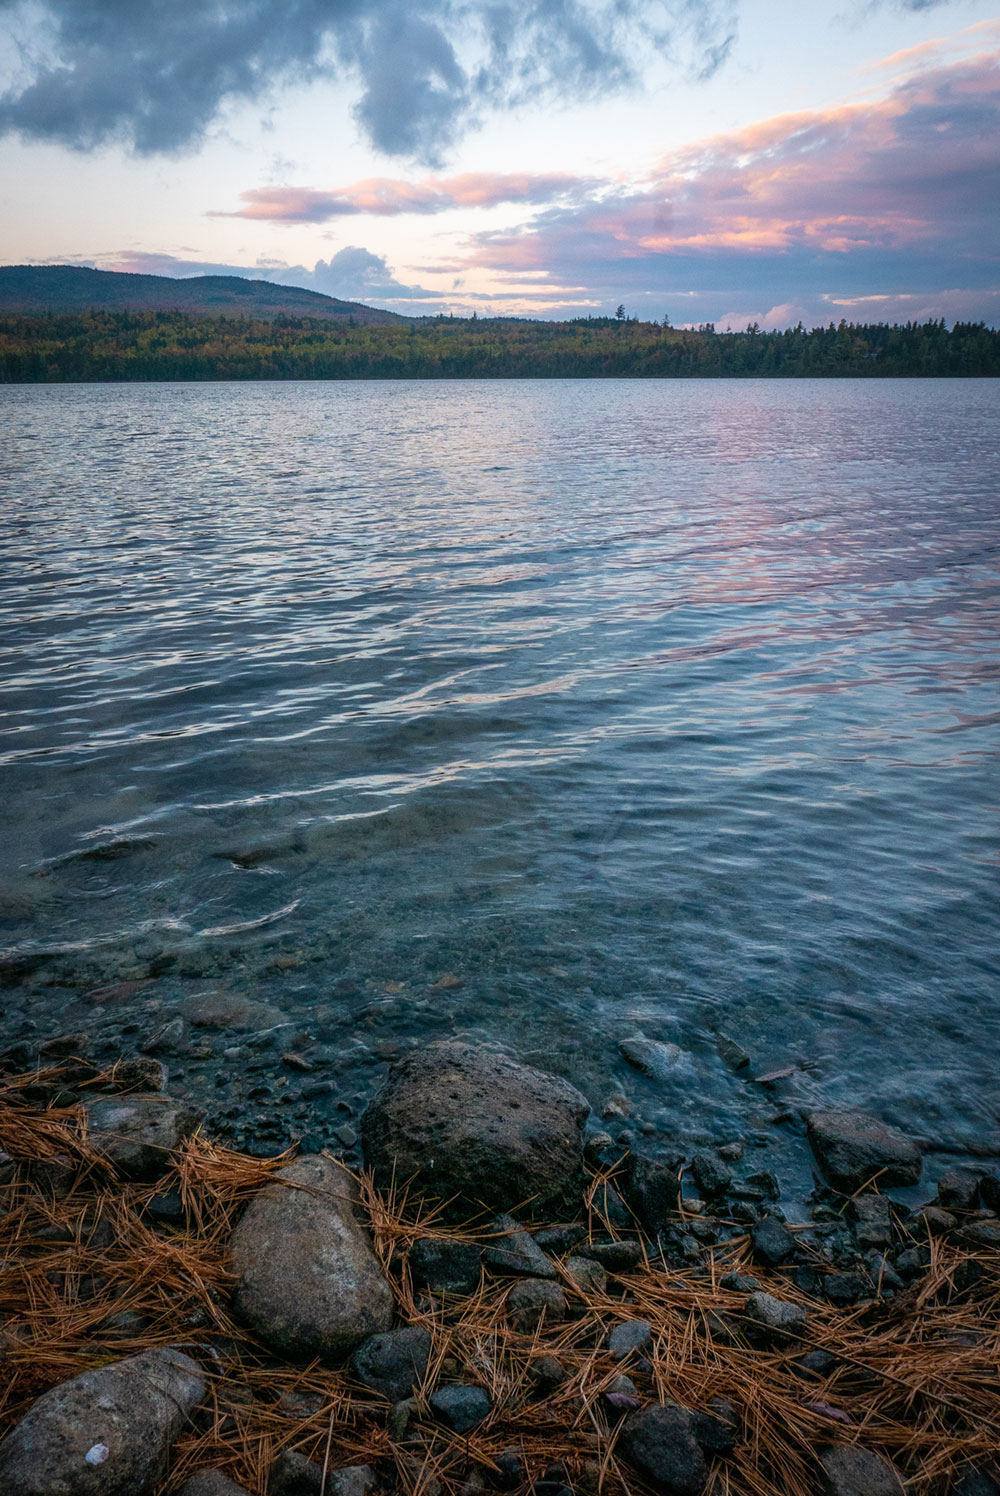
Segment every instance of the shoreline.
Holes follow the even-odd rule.
[[[589,1105],[568,1083],[491,1052],[445,1042],[404,1057],[361,1119],[365,1174],[319,1155],[262,1159],[236,1153],[203,1136],[200,1110],[154,1089],[157,1061],[132,1055],[106,1073],[71,1064],[0,1080],[4,1242],[1,1466],[11,1493],[39,1496],[38,1453],[53,1396],[72,1404],[74,1376],[159,1377],[167,1345],[188,1361],[166,1369],[190,1388],[191,1406],[178,1424],[122,1434],[118,1444],[159,1449],[160,1464],[125,1487],[110,1483],[127,1449],[97,1438],[80,1492],[204,1496],[258,1493],[402,1491],[437,1496],[532,1489],[546,1496],[602,1491],[852,1493],[874,1489],[993,1496],[1000,1416],[994,1365],[1000,1349],[1000,1184],[994,1171],[950,1170],[921,1211],[898,1200],[921,1176],[919,1150],[876,1119],[835,1112],[809,1119],[810,1144],[827,1180],[812,1193],[808,1221],[785,1223],[779,1181],[732,1144],[682,1157],[649,1151],[642,1138],[624,1155],[609,1134],[584,1131]],[[24,1426],[32,1430],[35,1476],[24,1475]],[[444,1213],[427,1190],[454,1202]]]

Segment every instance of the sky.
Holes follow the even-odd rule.
[[[72,263],[177,276],[224,272],[298,285],[412,315],[574,316],[615,312],[684,325],[780,327],[833,321],[1000,320],[1000,14],[973,0],[372,0],[0,0],[0,263]]]

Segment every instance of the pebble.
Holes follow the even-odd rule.
[[[798,1337],[804,1332],[808,1317],[806,1309],[797,1303],[782,1300],[764,1291],[759,1291],[750,1295],[744,1307],[747,1316],[768,1338],[783,1339]]]
[[[514,1328],[525,1333],[534,1332],[543,1322],[549,1324],[562,1323],[568,1316],[568,1303],[565,1293],[558,1283],[536,1279],[527,1279],[514,1285],[507,1297],[506,1306],[509,1319]]]
[[[645,1350],[651,1345],[652,1339],[651,1327],[648,1321],[639,1319],[625,1321],[615,1326],[608,1336],[607,1347],[612,1359],[620,1361],[634,1354]]]
[[[471,1294],[480,1284],[482,1268],[482,1252],[478,1244],[443,1238],[421,1238],[416,1241],[410,1251],[408,1261],[415,1288],[458,1295]]]
[[[408,1397],[413,1389],[421,1386],[426,1376],[432,1348],[431,1336],[426,1329],[418,1326],[409,1326],[370,1336],[356,1349],[350,1362],[353,1373],[365,1386],[396,1403]]]
[[[584,1293],[604,1294],[607,1290],[608,1275],[606,1270],[600,1262],[583,1256],[573,1255],[565,1261],[565,1271],[578,1289]]]
[[[795,1252],[795,1243],[794,1238],[786,1226],[774,1216],[766,1216],[751,1227],[750,1236],[755,1260],[769,1267],[781,1266],[792,1258]]]
[[[858,1445],[832,1445],[821,1451],[819,1457],[820,1480],[824,1496],[903,1496],[904,1489],[902,1480],[894,1465],[879,1455]]]
[[[653,1404],[630,1414],[623,1427],[619,1444],[629,1462],[668,1496],[701,1496],[707,1481],[707,1468],[704,1455],[693,1433],[691,1413],[676,1404]]]
[[[487,1264],[505,1271],[542,1278],[556,1279],[558,1275],[555,1266],[535,1242],[532,1236],[520,1226],[511,1216],[505,1214],[497,1217],[491,1225],[492,1238],[483,1251],[483,1259]]]

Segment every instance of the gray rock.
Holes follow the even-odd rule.
[[[364,1385],[395,1403],[408,1397],[413,1389],[421,1386],[426,1375],[432,1347],[431,1335],[420,1326],[408,1326],[369,1337],[355,1350],[351,1362],[352,1371]]]
[[[956,1168],[944,1172],[938,1180],[937,1200],[940,1205],[947,1209],[970,1210],[975,1208],[979,1191],[979,1178],[968,1170]]]
[[[741,1421],[735,1405],[726,1398],[712,1398],[703,1410],[696,1410],[691,1414],[692,1431],[703,1451],[708,1454],[727,1454],[735,1447],[741,1436]]]
[[[786,1226],[774,1216],[766,1216],[751,1227],[750,1235],[755,1261],[771,1267],[777,1267],[787,1262],[795,1255],[795,1239]]]
[[[842,1307],[854,1304],[872,1295],[872,1286],[862,1274],[855,1272],[836,1272],[823,1275],[821,1280],[822,1290],[831,1303]]]
[[[342,1360],[366,1337],[390,1329],[393,1311],[392,1296],[365,1232],[355,1214],[356,1188],[350,1176],[331,1160],[308,1156],[281,1170],[249,1206],[230,1240],[230,1258],[238,1282],[233,1299],[235,1311],[274,1351],[294,1357]]]
[[[619,1362],[629,1356],[646,1350],[652,1342],[651,1326],[647,1320],[627,1320],[615,1326],[608,1336],[607,1347],[612,1359]]]
[[[224,992],[210,992],[191,995],[181,1006],[181,1013],[195,1026],[216,1029],[261,1030],[275,1027],[286,1020],[285,1014],[278,1008]]]
[[[161,1095],[130,1095],[125,1097],[102,1098],[86,1104],[87,1140],[101,1156],[127,1177],[140,1180],[156,1180],[170,1164],[170,1153],[199,1127],[204,1117],[204,1111]]]
[[[919,1180],[922,1164],[919,1149],[909,1138],[872,1115],[861,1112],[828,1110],[814,1112],[807,1117],[807,1129],[810,1143],[824,1173],[834,1186],[846,1193],[853,1193],[874,1180],[879,1186],[915,1184]]]
[[[386,1428],[390,1439],[397,1444],[406,1441],[419,1415],[420,1407],[417,1398],[406,1398],[393,1405],[387,1417]]]
[[[751,1294],[761,1289],[761,1285],[757,1279],[749,1275],[738,1272],[732,1272],[721,1276],[721,1286],[728,1291],[745,1294]]]
[[[800,1336],[804,1331],[808,1317],[806,1309],[798,1304],[780,1299],[763,1291],[759,1291],[750,1295],[745,1304],[745,1313],[754,1326],[769,1339],[781,1340]]]
[[[544,1322],[549,1325],[564,1322],[568,1313],[568,1303],[564,1292],[558,1283],[536,1279],[526,1279],[514,1285],[505,1302],[509,1319],[514,1328],[530,1334]]]
[[[1000,1249],[1000,1221],[994,1220],[979,1220],[970,1222],[961,1228],[958,1235],[963,1243],[970,1246],[992,1250]]]
[[[171,1446],[205,1393],[205,1380],[197,1363],[172,1347],[149,1351],[84,1373],[51,1389],[37,1400],[0,1446],[0,1488],[6,1496],[144,1496],[164,1475]]]
[[[820,1451],[819,1458],[821,1488],[825,1496],[903,1496],[904,1488],[899,1473],[891,1463],[876,1453],[856,1445],[831,1445]]]
[[[117,1092],[142,1091],[156,1093],[164,1093],[169,1077],[166,1065],[148,1054],[122,1057],[112,1068],[107,1083],[107,1089]]]
[[[422,1186],[439,1196],[504,1210],[529,1199],[540,1205],[556,1201],[575,1186],[581,1169],[583,1125],[590,1108],[585,1098],[564,1080],[519,1064],[505,1056],[460,1043],[446,1042],[427,1046],[398,1062],[362,1117],[364,1159],[379,1183],[418,1177]]]
[[[836,1369],[838,1364],[836,1358],[829,1352],[817,1349],[802,1356],[791,1368],[793,1375],[804,1381],[826,1380]]]
[[[607,1273],[601,1262],[582,1256],[574,1255],[569,1257],[565,1263],[565,1272],[581,1292],[603,1294],[607,1292]]]
[[[435,1415],[456,1433],[466,1433],[484,1421],[491,1410],[491,1401],[487,1393],[482,1387],[462,1384],[450,1384],[438,1389],[430,1399],[430,1406]]]
[[[723,1161],[713,1154],[699,1153],[692,1158],[691,1170],[699,1191],[704,1198],[710,1200],[723,1196],[732,1182],[732,1171]]]
[[[856,1235],[860,1246],[882,1248],[891,1244],[893,1234],[889,1200],[886,1196],[868,1191],[857,1196],[852,1202],[851,1211],[856,1223]]]
[[[672,1404],[654,1404],[630,1414],[623,1427],[619,1444],[629,1462],[655,1485],[670,1496],[700,1496],[707,1482],[707,1468],[703,1453],[693,1433],[691,1415],[685,1408]]]
[[[591,1259],[600,1263],[610,1272],[617,1273],[628,1272],[642,1262],[644,1254],[641,1243],[633,1240],[623,1240],[579,1245],[574,1255]]]
[[[995,1477],[985,1470],[973,1470],[961,1478],[951,1489],[950,1496],[1000,1496],[1000,1484]]]
[[[207,1470],[198,1472],[187,1480],[176,1496],[250,1496],[245,1488],[237,1484],[218,1470]]]
[[[684,1052],[677,1045],[648,1039],[640,1034],[620,1041],[618,1050],[628,1062],[647,1076],[661,1081],[673,1078],[684,1057]]]
[[[491,1230],[493,1235],[483,1251],[483,1260],[491,1266],[509,1272],[541,1278],[556,1279],[558,1275],[554,1265],[526,1231],[509,1215],[500,1215],[491,1223]]]
[[[629,1159],[626,1189],[628,1205],[647,1229],[654,1234],[667,1226],[669,1218],[677,1209],[680,1189],[677,1166],[672,1160],[633,1153]]]
[[[182,1018],[176,1017],[166,1024],[153,1028],[143,1041],[141,1046],[144,1051],[152,1053],[162,1053],[175,1056],[186,1052],[188,1045],[186,1024]]]
[[[268,1496],[319,1496],[323,1489],[323,1470],[320,1464],[308,1459],[298,1451],[286,1450],[281,1453],[274,1462],[269,1473],[267,1490]],[[375,1474],[367,1464],[327,1470],[324,1496],[366,1496],[366,1492],[375,1485]]]
[[[955,1216],[939,1207],[929,1205],[924,1207],[915,1217],[915,1223],[918,1227],[921,1223],[929,1234],[936,1236],[944,1235],[954,1229],[958,1224]]]
[[[996,1212],[1000,1210],[1000,1177],[995,1173],[986,1173],[980,1179],[979,1186],[982,1202],[985,1207]]]
[[[480,1285],[482,1264],[482,1250],[477,1244],[446,1239],[422,1238],[414,1243],[408,1259],[414,1286],[418,1289],[427,1289],[433,1292],[466,1295],[475,1291]]]
[[[603,1401],[608,1411],[613,1417],[621,1418],[641,1408],[641,1400],[637,1387],[630,1377],[624,1374],[619,1374],[612,1379],[603,1392]]]
[[[566,1382],[569,1375],[568,1371],[556,1357],[548,1355],[539,1358],[531,1364],[528,1375],[535,1395],[539,1397],[545,1397],[550,1395]]]

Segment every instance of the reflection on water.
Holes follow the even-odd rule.
[[[744,1044],[759,1070],[801,1063],[785,1095],[868,1102],[945,1145],[997,1139],[996,870],[998,388],[995,382],[547,382],[7,388],[2,390],[3,768],[8,829],[0,859],[10,1034],[90,1026],[110,1044],[197,988],[224,987],[282,1008],[333,1072],[431,1032],[491,1035],[575,1078],[597,1101],[620,1089],[666,1129],[727,1135],[774,1114],[774,1095],[729,1072],[718,1055],[718,1031]],[[616,1042],[637,1033],[678,1043],[687,1054],[672,1086],[627,1069]],[[153,977],[125,1006],[79,999],[92,986]],[[240,1101],[240,1075],[221,1076],[221,1099]]]

